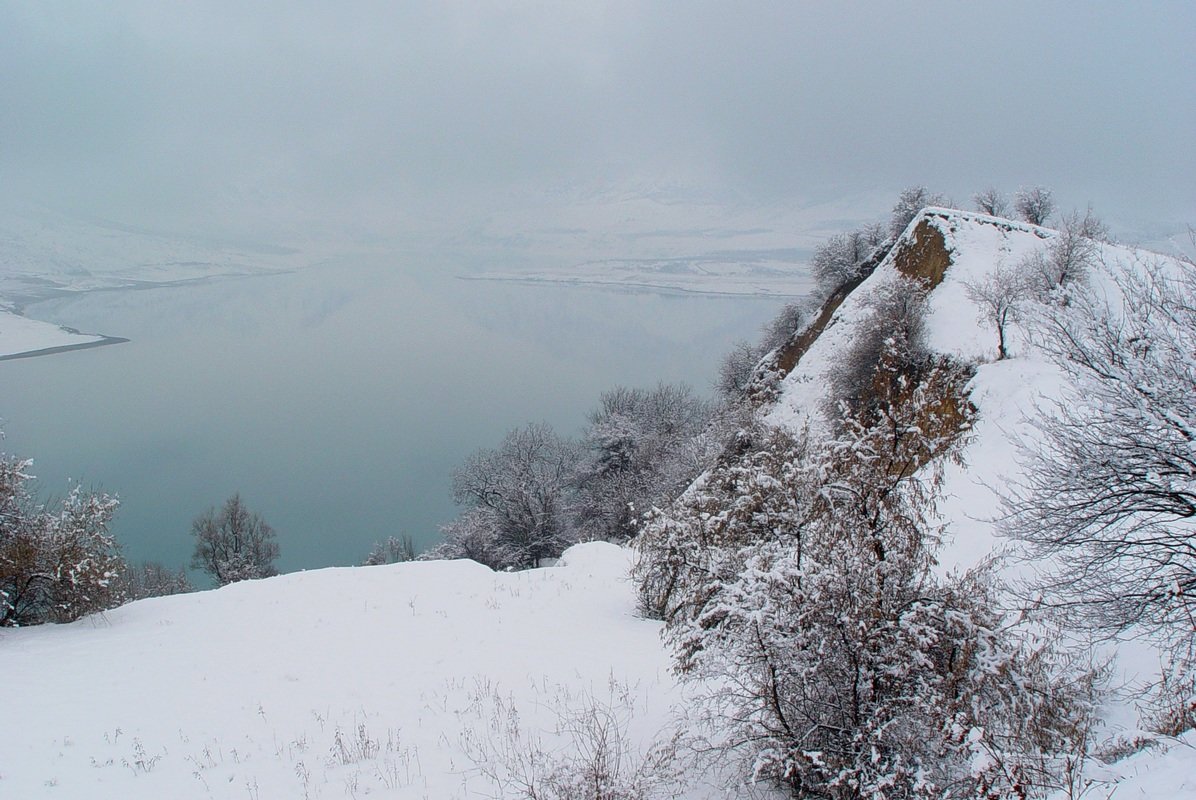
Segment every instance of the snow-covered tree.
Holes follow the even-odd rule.
[[[650,389],[619,387],[603,392],[583,437],[584,458],[578,479],[578,520],[587,538],[623,541],[636,534],[639,517],[653,506],[667,503],[705,467],[702,433],[711,419],[714,408],[685,385],[660,384]]]
[[[119,603],[119,580],[124,567],[118,547],[108,528],[119,502],[112,495],[85,491],[76,485],[61,502],[51,507],[37,502],[28,488],[30,461],[0,456],[0,626],[25,625],[46,622],[66,622],[109,608]]]
[[[1027,545],[1031,554],[1057,567],[1043,577],[1046,600],[1118,633],[1143,624],[1184,648],[1196,646],[1196,276],[1196,267],[1176,262],[1143,262],[1126,271],[1111,271],[1105,290],[1073,285],[1065,304],[1047,304],[1033,324],[1037,343],[1066,374],[1068,389],[1033,418],[1034,436],[1022,441],[1023,478],[1007,499],[1006,531]]]
[[[1055,208],[1055,204],[1052,192],[1044,187],[1037,186],[1021,188],[1017,193],[1014,200],[1014,209],[1023,221],[1036,225],[1044,225],[1053,213]]]
[[[1007,335],[1010,324],[1016,321],[1026,299],[1026,294],[1031,282],[1022,271],[1003,265],[999,265],[979,280],[964,285],[969,297],[979,308],[981,318],[994,326],[998,338],[997,359],[1002,360],[1008,357]]]
[[[237,493],[227,500],[219,512],[213,507],[193,521],[192,532],[196,540],[192,558],[192,567],[207,572],[220,587],[238,581],[269,577],[277,574],[274,564],[280,553],[274,529],[261,517],[247,508]]]
[[[412,561],[416,557],[414,541],[410,535],[403,535],[399,537],[390,536],[383,542],[375,542],[369,554],[363,562],[362,566],[374,566]]]
[[[944,196],[930,191],[924,186],[913,186],[904,190],[900,195],[892,210],[890,218],[889,233],[893,239],[899,237],[908,225],[917,215],[920,211],[929,206],[940,206],[946,203]]]
[[[975,194],[973,200],[977,209],[983,213],[999,217],[1007,216],[1009,209],[1009,205],[1004,195],[995,188],[989,187]]]
[[[843,234],[833,236],[816,249],[810,262],[811,272],[823,294],[829,294],[841,286],[859,278],[863,275],[867,265],[872,262],[877,251],[887,240],[880,225],[873,225]]]
[[[721,396],[731,402],[744,397],[748,390],[756,367],[765,351],[750,342],[741,340],[733,344],[731,349],[724,356],[720,363],[715,387]]]
[[[1100,242],[1107,234],[1106,227],[1089,211],[1082,217],[1075,213],[1066,216],[1058,231],[1048,242],[1046,248],[1034,251],[1019,266],[1017,270],[1026,279],[1026,287],[1037,300],[1044,302],[1052,300],[1066,302],[1066,291],[1069,286],[1082,282],[1099,260]]]
[[[796,333],[804,328],[809,320],[817,312],[818,304],[808,297],[802,300],[786,303],[764,327],[763,336],[759,348],[761,355],[765,354],[788,343]]]
[[[539,566],[542,560],[559,556],[564,549],[577,540],[573,520],[573,491],[579,456],[578,448],[574,443],[557,435],[549,425],[540,423],[510,431],[497,449],[483,449],[474,454],[453,473],[453,494],[457,502],[470,505],[472,511],[465,514],[469,540],[489,539],[484,548],[490,554],[484,563],[496,569],[524,569]]]

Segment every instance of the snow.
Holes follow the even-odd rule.
[[[422,562],[376,567],[326,569],[234,584],[218,590],[139,601],[109,612],[100,619],[0,632],[0,706],[13,734],[0,749],[0,796],[13,798],[326,797],[465,798],[497,794],[468,755],[500,748],[502,723],[514,708],[525,736],[542,735],[548,747],[562,712],[594,702],[628,718],[628,739],[642,748],[667,726],[674,685],[657,623],[638,618],[627,574],[628,552],[610,544],[577,545],[553,568],[498,574],[470,561]]]
[[[75,348],[94,345],[108,340],[105,336],[82,334],[45,322],[24,317],[17,314],[0,310],[0,360],[21,355],[31,355],[42,351],[60,348]]]
[[[1196,797],[1196,731],[1190,731],[1182,736],[1126,758],[1105,770],[1093,770],[1089,773],[1095,797],[1114,797],[1118,800],[1136,800],[1140,798],[1152,800],[1179,800]],[[1060,792],[1057,800],[1062,800],[1066,795]]]
[[[942,572],[966,570],[1007,547],[996,533],[994,522],[1000,511],[1000,491],[1020,474],[1017,441],[1034,441],[1031,420],[1063,396],[1067,384],[1061,372],[1027,340],[1024,330],[1015,324],[1009,334],[1010,358],[996,362],[997,333],[967,294],[966,285],[978,281],[999,266],[1014,266],[1031,253],[1046,248],[1056,233],[1047,229],[972,213],[931,207],[911,221],[907,233],[927,218],[943,235],[953,262],[929,297],[926,339],[931,350],[954,356],[977,367],[969,393],[980,414],[963,452],[964,465],[947,464],[938,512],[948,534],[938,559]],[[766,421],[795,432],[807,426],[813,436],[825,430],[822,415],[829,373],[868,317],[868,299],[899,275],[890,258],[841,304],[830,323],[783,382],[777,403],[763,414]],[[1190,734],[1168,750],[1153,749],[1112,765],[1110,774],[1125,782],[1117,787],[1117,797],[1196,797],[1196,737]],[[1103,711],[1103,736],[1135,735],[1138,716],[1132,694],[1157,676],[1162,661],[1158,652],[1143,640],[1105,643],[1104,652],[1113,658],[1113,685],[1121,690]],[[1111,244],[1100,244],[1099,265],[1088,278],[1096,291],[1114,307],[1121,301],[1114,277],[1120,272],[1140,269],[1143,259],[1166,265],[1170,258]],[[1030,576],[1035,566],[1014,560],[1007,565],[1002,576],[1011,583]]]
[[[682,700],[656,623],[638,617],[626,550],[598,543],[573,547],[554,568],[498,574],[472,562],[422,562],[378,567],[327,569],[240,583],[219,590],[141,601],[71,625],[0,630],[0,703],[12,733],[0,751],[0,798],[319,797],[451,798],[516,796],[494,779],[528,764],[509,759],[540,747],[563,758],[576,748],[561,727],[592,706],[625,723],[628,748],[640,754],[672,732],[673,704]],[[1016,437],[1032,435],[1027,419],[1061,395],[1063,376],[1015,330],[1010,342],[1011,358],[997,363],[995,333],[968,297],[965,285],[1048,244],[1051,231],[973,214],[934,209],[924,213],[943,233],[954,262],[930,300],[927,330],[931,348],[978,364],[970,391],[980,416],[963,454],[967,467],[948,466],[939,510],[951,533],[940,556],[942,570],[967,568],[1002,546],[993,529],[1000,488],[1018,473]],[[828,374],[868,314],[868,297],[897,276],[892,263],[884,263],[837,311],[832,322],[785,381],[767,420],[789,428],[818,427]],[[1192,733],[1091,771],[1094,796],[1196,798],[1196,735]],[[50,325],[0,313],[0,354],[86,340]],[[1157,654],[1139,642],[1116,646],[1117,684],[1139,686],[1158,665]],[[1133,736],[1136,711],[1124,697],[1106,709],[1104,734]],[[694,800],[725,796],[684,772],[676,796]],[[1108,270],[1131,268],[1139,253],[1104,245],[1101,256]]]

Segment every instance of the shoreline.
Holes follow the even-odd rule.
[[[90,349],[111,345],[126,343],[132,341],[127,338],[101,335],[99,339],[85,342],[54,346],[4,355],[0,355],[0,362],[13,360],[46,356],[72,351]],[[82,336],[77,331],[71,331]]]
[[[730,289],[703,289],[645,282],[620,281],[578,277],[563,278],[532,276],[498,275],[479,274],[475,275],[456,274],[455,279],[471,281],[487,281],[539,286],[576,287],[593,288],[634,293],[643,293],[720,298],[769,299],[800,298],[811,292],[796,293],[788,290],[771,292],[751,291],[737,291]]]

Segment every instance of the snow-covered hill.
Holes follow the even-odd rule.
[[[497,574],[472,562],[420,562],[393,566],[320,570],[237,584],[219,590],[142,601],[69,625],[0,630],[0,705],[11,732],[0,752],[0,797],[131,798],[430,798],[527,797],[527,782],[583,774],[598,752],[619,754],[625,780],[635,782],[638,759],[651,751],[661,782],[652,797],[709,798],[746,795],[707,786],[696,772],[665,758],[683,698],[656,623],[638,617],[627,552],[607,543],[573,547],[555,568]],[[760,414],[778,426],[818,430],[830,372],[868,316],[868,298],[903,270],[926,268],[911,252],[938,254],[926,337],[931,348],[976,365],[969,393],[979,413],[960,466],[949,465],[940,510],[951,538],[941,555],[943,569],[971,566],[1001,545],[990,522],[998,506],[995,489],[1019,470],[1013,436],[1031,432],[1025,419],[1063,388],[1063,374],[1019,333],[1012,338],[1010,359],[996,361],[996,333],[982,320],[964,285],[1050,245],[1055,232],[958,211],[931,208],[914,220],[893,252],[832,314],[824,330],[803,351]],[[1092,772],[1091,797],[1196,798],[1196,735],[1190,733]],[[1117,688],[1139,687],[1160,665],[1151,649],[1132,644],[1118,648]],[[1112,245],[1100,245],[1096,285],[1152,256]],[[1125,693],[1106,708],[1104,734],[1133,733],[1137,709]]]
[[[1009,359],[997,360],[997,329],[967,291],[1000,269],[1010,269],[1046,252],[1060,232],[985,215],[932,207],[915,217],[886,259],[831,313],[819,335],[798,349],[796,364],[782,376],[773,396],[758,412],[765,421],[796,433],[805,429],[815,437],[827,433],[826,408],[835,370],[868,323],[874,299],[903,274],[916,275],[931,282],[925,326],[925,343],[931,351],[953,357],[976,368],[967,392],[978,413],[963,450],[961,464],[947,464],[938,511],[947,535],[938,559],[942,572],[967,570],[996,553],[1009,553],[1003,577],[1014,584],[1042,566],[1019,560],[1012,545],[997,534],[995,521],[1002,510],[1000,494],[1026,474],[1019,443],[1033,445],[1040,434],[1032,422],[1078,392],[1059,367],[1035,344],[1027,326],[1012,320],[1009,326]],[[1102,644],[1099,652],[1111,658],[1113,695],[1102,713],[1104,725],[1097,738],[1138,736],[1139,712],[1135,694],[1159,677],[1164,658],[1152,645],[1140,639]],[[1093,773],[1115,778],[1129,770],[1139,778],[1092,789],[1099,797],[1116,789],[1116,797],[1196,797],[1196,751],[1187,745],[1164,754],[1145,752],[1114,766],[1111,773]],[[1141,274],[1148,267],[1172,271],[1186,268],[1171,257],[1096,241],[1086,282],[1096,297],[1116,313],[1126,275]],[[1159,784],[1150,784],[1147,774],[1154,774]]]
[[[0,797],[119,798],[460,798],[521,795],[500,780],[509,769],[522,769],[536,742],[554,758],[574,748],[570,733],[557,731],[593,711],[626,728],[626,739],[636,750],[665,735],[675,688],[655,623],[638,618],[627,576],[627,553],[611,544],[573,547],[557,567],[517,573],[495,573],[472,562],[423,562],[381,567],[328,569],[236,584],[219,590],[140,601],[72,625],[0,630],[0,705],[10,732],[0,752]]]

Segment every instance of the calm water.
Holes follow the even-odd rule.
[[[563,433],[576,434],[603,388],[684,380],[707,394],[719,357],[735,339],[753,337],[782,300],[626,293],[573,287],[535,286],[411,276],[390,265],[356,265],[174,288],[90,294],[31,307],[29,315],[133,340],[128,344],[0,363],[0,412],[5,435],[2,450],[31,457],[43,492],[61,494],[71,478],[118,493],[123,503],[115,528],[128,557],[181,565],[189,559],[191,519],[236,491],[279,531],[283,571],[360,562],[376,539],[409,532],[420,547],[437,540],[437,527],[456,515],[449,492],[451,469],[477,447],[494,446],[511,427],[545,419]]]

